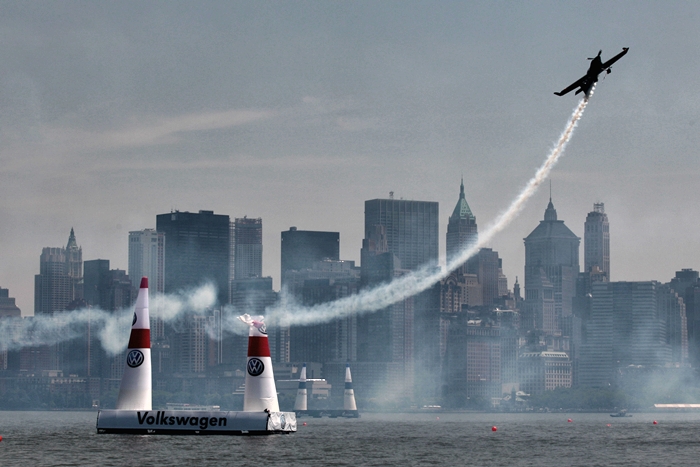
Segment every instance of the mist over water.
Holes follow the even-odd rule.
[[[510,205],[480,234],[478,243],[466,249],[450,260],[444,270],[433,264],[371,289],[335,301],[307,307],[297,303],[292,295],[282,291],[278,302],[264,311],[268,324],[282,326],[318,324],[353,315],[375,312],[430,288],[475,254],[513,221],[549,174],[561,156],[587,106],[589,98],[584,98],[578,103],[559,138],[543,163]],[[17,350],[21,348],[55,344],[83,336],[88,325],[92,336],[96,336],[107,353],[114,354],[126,349],[133,312],[131,308],[113,311],[90,308],[57,313],[53,316],[38,315],[28,319],[10,319],[0,320],[0,350]],[[150,299],[150,317],[173,323],[189,314],[204,314],[216,304],[216,289],[211,283],[175,294],[157,295]],[[247,334],[247,327],[236,318],[239,314],[252,313],[245,309],[236,309],[226,306],[220,322],[225,333]],[[219,338],[210,326],[208,331],[211,338]]]

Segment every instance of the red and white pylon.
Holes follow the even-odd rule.
[[[127,350],[126,362],[116,405],[116,410],[152,410],[152,378],[150,336],[148,281],[147,277],[142,277],[133,317],[130,337]]]

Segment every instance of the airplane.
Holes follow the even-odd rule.
[[[578,94],[583,91],[588,99],[592,86],[598,81],[598,75],[605,70],[607,74],[611,73],[611,66],[628,52],[629,48],[625,47],[622,52],[612,58],[606,62],[602,64],[601,56],[602,50],[600,50],[597,56],[593,58],[587,58],[592,61],[586,74],[586,75],[561,91],[553,93],[558,96],[562,96],[579,87],[575,94]]]

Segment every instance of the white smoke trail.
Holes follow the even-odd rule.
[[[518,215],[527,201],[546,178],[562,154],[588,102],[588,97],[578,104],[559,139],[542,165],[511,204],[481,235],[477,244],[463,251],[449,262],[444,272],[433,264],[372,289],[331,302],[308,307],[298,304],[290,294],[281,293],[279,302],[265,311],[268,322],[284,326],[317,324],[356,314],[370,313],[387,307],[428,289],[475,254]],[[58,313],[54,316],[38,316],[22,319],[0,319],[0,350],[17,350],[22,348],[54,344],[85,336],[88,324],[92,334],[98,336],[102,346],[108,354],[115,354],[123,350],[127,344],[133,311],[131,307],[111,312],[93,308]],[[176,294],[152,296],[150,311],[152,316],[170,324],[189,314],[204,314],[216,303],[216,291],[213,285],[208,284]],[[248,310],[229,310],[221,318],[222,328],[228,332],[247,335],[247,328],[240,323],[231,312],[242,314]],[[207,328],[213,338],[216,333]]]
[[[133,306],[122,310],[108,311],[97,308],[88,308],[62,312],[49,316],[38,315],[28,318],[0,319],[0,350],[14,351],[26,347],[46,346],[68,341],[80,337],[86,337],[89,325],[91,335],[97,337],[105,351],[111,356],[125,349],[128,342],[133,314]],[[166,322],[172,322],[189,314],[205,314],[216,302],[216,289],[211,283],[199,287],[183,291],[179,294],[157,295],[150,300],[150,314],[152,318],[161,319]]]
[[[546,159],[509,207],[480,235],[477,244],[464,250],[458,255],[449,261],[445,270],[441,270],[433,264],[372,289],[334,301],[309,307],[304,307],[294,302],[293,296],[282,293],[279,303],[265,311],[270,321],[283,326],[317,324],[352,315],[377,311],[415,295],[431,287],[474,255],[498,233],[502,231],[521,211],[540,185],[547,177],[562,154],[587,105],[590,95],[579,102],[561,135]]]

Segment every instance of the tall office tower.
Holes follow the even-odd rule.
[[[262,218],[255,219],[243,218],[236,218],[233,224],[232,237],[233,244],[232,247],[233,253],[234,275],[231,279],[245,279],[255,277],[262,277]]]
[[[165,262],[164,289],[166,293],[172,293],[198,286],[211,281],[217,288],[217,296],[219,304],[228,303],[230,262],[230,224],[228,215],[217,215],[212,211],[201,210],[197,213],[175,211],[156,216],[156,230],[165,234],[167,245],[164,256]]]
[[[326,323],[303,326],[293,326],[290,330],[290,358],[292,362],[346,363],[357,359],[357,316],[350,316]],[[287,271],[286,276],[286,288],[304,305],[311,306],[340,299],[357,293],[360,283],[360,270],[353,261],[339,261],[325,260],[314,263],[311,268],[298,271]]]
[[[0,287],[0,320],[4,319],[21,318],[21,310],[15,305],[15,298],[9,297],[9,290]],[[0,341],[0,371],[11,370],[19,371],[19,352],[8,349],[7,342]],[[11,333],[12,325],[6,325],[6,326]],[[20,326],[19,320],[17,320],[16,327]]]
[[[388,251],[394,253],[401,262],[401,268],[408,270],[414,270],[426,265],[437,265],[439,253],[438,247],[439,211],[438,202],[433,202],[389,199],[374,199],[365,202],[365,239],[369,239],[376,225],[384,226],[386,230],[386,239]]]
[[[579,249],[580,239],[562,221],[557,219],[557,214],[550,197],[543,221],[524,239],[525,247],[525,309],[526,315],[525,322],[535,326],[544,326],[544,328],[536,328],[555,336],[566,328],[565,323],[572,315],[572,301],[576,291],[576,281],[579,271]],[[549,300],[548,291],[551,282],[554,306],[554,317],[546,317],[547,310],[542,308],[543,300]]]
[[[488,306],[495,305],[501,295],[500,290],[504,281],[507,289],[507,282],[504,276],[502,279],[502,262],[497,252],[489,248],[481,248],[476,255],[467,260],[463,268],[467,273],[475,275],[482,289],[482,297],[483,305]]]
[[[683,300],[686,307],[688,348],[689,360],[692,366],[696,367],[700,365],[700,280],[698,271],[691,269],[684,269],[675,272],[675,277],[670,281],[669,285]]]
[[[682,301],[670,288],[655,281],[643,282],[597,282],[592,284],[592,297],[591,314],[587,324],[586,337],[582,345],[579,365],[580,369],[579,384],[583,386],[596,387],[607,387],[618,382],[616,376],[631,365],[636,366],[641,365],[647,368],[658,367],[674,363],[674,358],[682,358],[683,353],[685,309]]]
[[[146,229],[138,231],[129,231],[128,273],[134,288],[139,289],[142,276],[148,277],[149,281],[149,296],[154,297],[159,293],[165,293],[165,246],[166,242],[165,233],[157,231],[153,229]]]
[[[465,407],[468,400],[480,398],[484,401],[489,401],[494,397],[502,396],[501,385],[501,348],[500,327],[496,321],[469,313],[461,313],[453,317],[449,329],[447,343],[445,365],[447,399],[452,407]]]
[[[150,324],[152,344],[164,339],[164,323],[158,316],[161,310],[161,296],[165,291],[165,234],[152,229],[129,232],[128,269],[128,274],[131,280],[133,288],[139,289],[142,276],[148,277],[150,304],[151,309]],[[161,345],[152,345],[152,352],[155,362],[156,354]],[[153,366],[156,371],[159,367]]]
[[[65,310],[66,306],[72,301],[82,297],[82,249],[78,247],[73,229],[71,230],[66,248],[55,248],[51,247],[43,248],[40,258],[40,274],[35,276],[35,314],[52,314]]]
[[[90,311],[97,309],[109,312],[115,312],[129,308],[133,303],[136,297],[131,281],[124,270],[110,270],[110,260],[98,259],[84,261],[84,300],[78,307],[89,307]],[[88,376],[108,378],[113,377],[120,377],[123,370],[124,353],[120,353],[116,356],[108,356],[103,350],[98,333],[102,325],[101,321],[94,322],[89,311],[87,322],[83,324],[79,337],[66,345],[69,356],[64,357],[64,371]]]
[[[362,321],[358,320],[358,342],[367,342],[370,348],[376,347],[381,340],[384,347],[381,353],[371,352],[363,358],[387,358],[392,362],[403,365],[400,384],[416,384],[405,395],[432,399],[437,391],[440,377],[440,290],[437,286],[377,313],[362,317]],[[365,237],[363,241],[362,264],[363,286],[372,287],[423,267],[437,267],[439,251],[438,243],[439,207],[437,202],[383,199],[365,201]],[[358,360],[362,353],[358,345]]]
[[[21,310],[16,306],[15,302],[15,298],[9,297],[9,289],[5,289],[0,287],[0,318],[17,318],[21,317]]]
[[[66,260],[66,273],[71,279],[71,286],[73,299],[82,298],[82,272],[83,267],[82,256],[82,248],[78,246],[76,240],[73,228],[71,228],[67,245],[65,250]]]
[[[448,263],[464,249],[476,244],[478,240],[478,236],[476,220],[466,200],[465,196],[463,179],[461,180],[459,199],[449,219],[446,237],[446,258]],[[465,264],[458,268],[458,272],[466,273]]]
[[[584,227],[584,272],[594,271],[596,267],[602,272],[606,281],[610,281],[610,238],[608,217],[604,210],[604,203],[594,203],[594,210],[588,213]]]
[[[339,261],[339,232],[303,231],[299,230],[295,227],[290,227],[290,230],[281,232],[281,275],[282,286],[285,287],[285,272],[293,270],[297,271],[311,268],[313,263],[327,259],[330,260]]]

